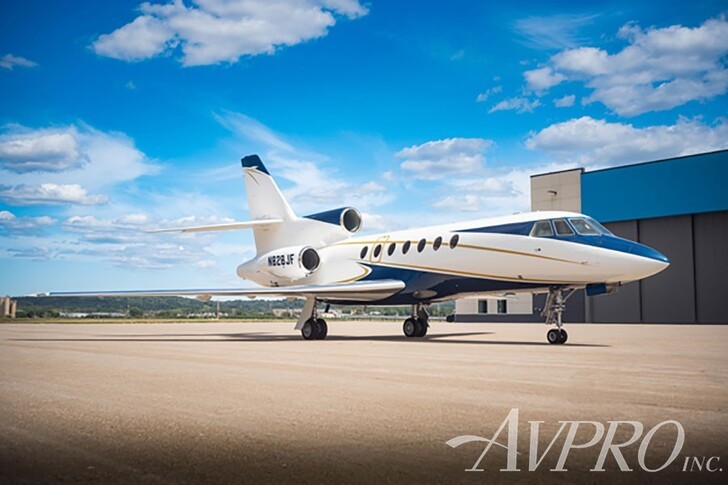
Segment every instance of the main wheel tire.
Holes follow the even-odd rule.
[[[418,328],[416,321],[412,317],[405,320],[403,327],[403,331],[405,336],[409,338],[416,336]]]
[[[327,324],[325,320],[318,318],[320,319],[316,319],[316,339],[322,340],[326,338],[328,330]]]
[[[317,330],[318,326],[314,319],[308,319],[304,324],[301,330],[302,337],[306,340],[311,340],[315,339],[318,332]]]
[[[560,344],[565,344],[568,339],[568,335],[566,331],[562,329],[560,331],[561,335],[561,339]]]
[[[550,329],[547,333],[547,341],[551,344],[560,344],[562,343],[561,338],[562,338],[559,330],[554,328],[555,329]]]
[[[419,318],[416,320],[417,330],[415,336],[418,337],[424,337],[427,333],[428,327],[427,322]]]

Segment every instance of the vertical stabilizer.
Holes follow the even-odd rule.
[[[296,216],[267,169],[258,155],[249,155],[241,159],[243,169],[249,210],[252,220],[271,219],[294,220]]]
[[[272,177],[258,155],[249,155],[241,159],[243,169],[249,212],[252,220],[281,219],[284,223],[271,227],[254,228],[254,233],[256,249],[259,254],[278,248],[282,245],[287,231],[283,228],[290,225],[297,217],[288,203]]]

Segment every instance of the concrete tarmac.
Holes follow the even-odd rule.
[[[434,322],[425,339],[407,339],[401,334],[401,323],[329,322],[329,338],[324,341],[303,341],[290,322],[209,324],[0,324],[0,483],[71,482],[170,483],[726,483],[728,473],[728,326],[664,325],[570,325],[568,343],[559,347],[545,343],[546,326],[542,324],[459,324]],[[571,425],[559,421],[591,421],[600,423],[608,430],[610,421],[639,421],[645,428],[633,444],[620,448],[626,465],[634,472],[622,472],[614,454],[607,453],[603,472],[593,471],[606,437],[587,448],[575,448],[568,453],[564,467],[567,471],[554,471]],[[455,448],[446,445],[448,439],[469,434],[490,440],[513,409],[518,409],[517,466],[521,471],[507,472],[507,450],[495,444],[488,451],[479,466],[484,472],[470,472],[488,442],[469,442]],[[674,419],[684,429],[685,439],[674,461],[662,471],[648,474],[639,463],[639,446],[647,441],[643,460],[647,469],[666,463],[679,436],[675,423],[660,426],[648,441],[646,436],[653,426]],[[553,443],[536,470],[528,472],[532,421],[541,421],[538,437],[537,458]],[[576,428],[575,445],[589,442],[601,424],[581,424]],[[634,426],[619,423],[612,444],[626,443],[634,433]],[[503,446],[511,444],[506,428],[495,440]],[[689,462],[693,471],[682,471]]]

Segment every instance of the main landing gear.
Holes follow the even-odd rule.
[[[551,344],[562,344],[566,343],[568,336],[567,332],[563,329],[562,315],[566,308],[566,300],[574,293],[575,289],[571,288],[566,289],[562,287],[553,286],[549,288],[549,292],[546,303],[541,315],[546,317],[546,325],[554,325],[557,327],[550,329],[547,333],[547,341]]]
[[[328,330],[327,324],[325,320],[318,318],[311,317],[306,321],[301,329],[301,333],[304,339],[309,340],[322,340],[326,338]]]
[[[403,325],[403,332],[405,336],[409,338],[418,337],[424,337],[427,333],[429,325],[429,316],[424,306],[420,304],[412,305],[412,316],[406,319]]]
[[[302,317],[299,321],[295,329],[300,329],[302,336],[305,340],[322,340],[326,338],[328,331],[328,327],[326,321],[317,315],[317,301],[314,299],[309,299],[304,306],[302,313]],[[301,319],[308,315],[308,318],[301,324]],[[329,305],[326,306],[326,311],[328,311]]]

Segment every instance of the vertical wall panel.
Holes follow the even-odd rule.
[[[640,287],[638,281],[621,287],[618,293],[610,295],[603,295],[587,298],[588,320],[595,323],[640,323]],[[638,241],[638,222],[634,221],[612,222],[604,225],[616,235],[634,241]]]
[[[649,323],[695,323],[695,295],[693,253],[692,215],[640,220],[638,228],[641,242],[665,254],[671,261],[670,266],[662,272],[641,281],[642,321]]]
[[[695,271],[698,323],[728,323],[728,250],[728,211],[710,213],[696,214],[694,218]]]

